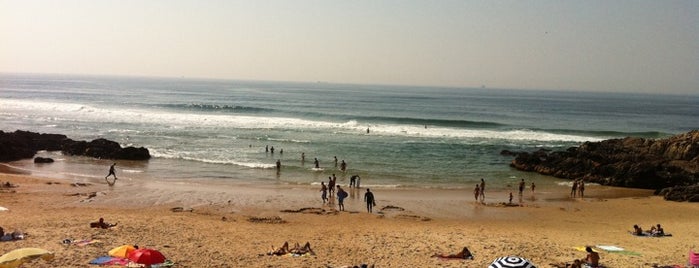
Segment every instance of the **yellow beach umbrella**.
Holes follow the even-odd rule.
[[[136,248],[130,245],[123,245],[112,249],[108,252],[109,256],[123,258],[127,258],[129,253],[130,252],[136,250]]]
[[[9,252],[1,256],[0,257],[0,268],[16,268],[23,264],[23,263],[37,258],[41,258],[45,260],[50,260],[54,257],[53,253],[43,249],[37,248],[21,248]]]

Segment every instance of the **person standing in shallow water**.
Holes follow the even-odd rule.
[[[474,197],[475,201],[478,201],[479,200],[480,192],[480,188],[479,184],[476,184],[474,191]]]
[[[329,189],[328,188],[330,196],[332,197],[334,192],[335,183],[333,179],[331,178],[333,177],[329,177],[328,185]]]
[[[480,188],[479,191],[479,195],[481,199],[481,201],[484,201],[485,197],[484,193],[485,187],[485,182],[483,178],[481,178]]]
[[[105,179],[110,186],[114,185],[117,179],[118,179],[115,173],[115,167],[116,163],[113,163],[110,167],[108,175],[105,178]],[[108,180],[109,175],[114,177],[114,182],[110,183]]]
[[[343,160],[342,159],[340,166],[340,170],[343,172],[347,171],[346,170],[347,165],[345,161]]]
[[[372,207],[376,205],[375,203],[375,199],[373,194],[370,190],[368,187],[364,196],[364,201],[366,202],[367,208],[368,213],[372,213]]]

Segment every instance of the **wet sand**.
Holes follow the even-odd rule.
[[[564,263],[586,255],[573,247],[589,245],[613,245],[627,249],[623,253],[601,252],[602,263],[608,267],[649,267],[654,264],[686,264],[688,249],[697,247],[699,208],[696,204],[668,202],[658,197],[647,197],[647,191],[589,186],[586,199],[570,199],[565,192],[543,191],[534,195],[525,190],[522,206],[506,206],[507,192],[487,192],[486,204],[475,203],[471,192],[456,190],[422,189],[373,189],[378,202],[373,214],[367,213],[362,199],[365,189],[351,190],[343,212],[336,211],[334,206],[322,205],[317,187],[286,185],[230,185],[225,183],[183,182],[166,183],[119,180],[113,188],[101,183],[74,184],[70,181],[37,177],[24,174],[0,174],[0,182],[8,181],[20,187],[0,190],[0,206],[10,209],[0,213],[0,225],[7,231],[19,229],[29,234],[25,240],[0,243],[0,253],[23,247],[40,247],[56,252],[54,261],[34,261],[31,267],[93,267],[87,262],[122,244],[132,244],[160,250],[179,267],[340,267],[349,265],[374,264],[378,267],[485,267],[497,257],[511,255],[525,257],[541,267]],[[285,241],[311,244],[316,256],[289,257],[266,256],[271,246],[281,246]],[[672,237],[656,238],[631,236],[628,232],[635,223],[647,229],[659,222]],[[474,260],[445,260],[429,257],[435,253],[458,253],[466,245],[475,255]],[[89,223],[102,217],[108,222],[118,222],[118,226],[107,230],[90,228]],[[102,242],[83,246],[60,244],[63,239],[96,239]],[[183,212],[172,212],[174,207],[181,207]]]

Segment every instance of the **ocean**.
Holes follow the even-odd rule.
[[[0,130],[7,132],[18,130],[64,134],[75,140],[111,139],[123,145],[148,148],[153,158],[146,162],[117,161],[117,173],[122,179],[182,182],[208,180],[237,184],[257,184],[314,185],[334,174],[345,184],[351,175],[360,175],[362,185],[373,187],[471,189],[482,177],[487,180],[490,188],[510,188],[521,179],[554,185],[562,180],[514,170],[508,166],[513,157],[500,155],[501,150],[530,151],[542,148],[561,150],[586,142],[630,136],[660,138],[699,128],[699,95],[666,95],[475,88],[420,87],[403,86],[222,80],[21,74],[0,74]],[[9,164],[37,174],[81,181],[102,181],[112,161],[64,156],[57,152],[39,152],[58,161],[52,165],[35,165],[29,159]],[[347,163],[347,172],[342,172],[335,165],[334,157]],[[279,173],[274,165],[278,159],[283,164]],[[314,169],[314,158],[319,159],[320,169]]]

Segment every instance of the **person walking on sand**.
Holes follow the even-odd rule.
[[[327,195],[327,191],[328,191],[327,187],[324,182],[321,182],[321,197],[324,205],[328,200]]]
[[[344,211],[345,210],[343,201],[348,195],[348,193],[341,188],[340,185],[337,185],[337,192],[338,204],[338,208],[340,211]]]
[[[578,189],[579,193],[579,197],[582,198],[584,198],[584,192],[585,188],[584,181],[581,179],[579,182]]]
[[[105,179],[110,186],[114,185],[117,179],[118,179],[115,173],[115,167],[116,163],[113,163],[110,167],[108,175],[105,178]],[[115,181],[110,183],[108,179],[109,176],[113,176]]]
[[[485,189],[485,182],[483,178],[481,178],[479,193],[479,195],[481,199],[481,201],[484,201],[485,199],[484,191]]]
[[[531,185],[531,189],[532,195],[535,191],[535,187],[536,187],[534,182],[532,182]]]
[[[525,183],[524,179],[521,179],[520,183],[519,184],[519,195],[521,196],[523,193],[523,191],[525,187]]]
[[[364,196],[364,201],[366,202],[367,208],[368,213],[372,213],[372,207],[376,205],[374,196],[372,192],[371,192],[369,188],[368,187]]]

